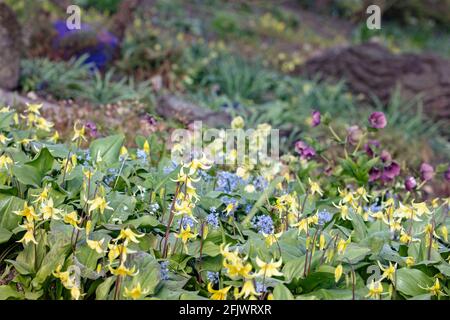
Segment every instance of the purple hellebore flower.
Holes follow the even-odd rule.
[[[407,191],[412,191],[417,185],[417,183],[414,177],[410,176],[409,176],[405,179],[405,183],[404,184]]]
[[[394,180],[394,178],[400,174],[400,166],[396,161],[392,161],[390,165],[385,167],[382,173],[381,178],[383,182],[389,182],[393,180]]]
[[[314,110],[312,113],[312,124],[311,122],[312,127],[314,127],[318,126],[321,122],[321,113],[318,111]]]
[[[392,160],[392,158],[389,152],[385,150],[383,150],[380,155],[380,158],[383,163],[390,163]]]
[[[420,172],[422,180],[428,181],[429,180],[433,179],[434,175],[434,167],[427,163],[422,163],[420,167]]]
[[[351,145],[355,145],[360,141],[362,134],[362,130],[356,125],[354,125],[347,128],[347,140]]]
[[[369,123],[372,128],[380,129],[384,128],[387,124],[387,121],[385,116],[383,112],[373,112],[369,117],[368,119]]]
[[[450,182],[450,165],[446,171],[445,170],[444,176],[445,180]]]
[[[372,147],[379,148],[380,146],[380,142],[376,140],[370,140],[369,142],[364,145],[364,149],[369,157],[374,157],[374,152]]]
[[[305,159],[308,160],[315,156],[316,154],[315,150],[303,141],[297,141],[295,144],[295,151],[300,155],[301,159]]]
[[[157,124],[157,120],[151,115],[147,114],[145,114],[144,119],[150,126],[155,126]]]
[[[95,138],[98,137],[98,132],[97,127],[95,123],[91,121],[88,121],[85,125],[85,126],[88,131],[88,133],[91,138]]]
[[[373,182],[377,180],[381,177],[381,170],[377,168],[373,167],[369,172],[369,182]]]

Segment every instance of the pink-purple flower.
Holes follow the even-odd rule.
[[[376,111],[378,112],[373,112],[369,117],[368,119],[369,123],[372,128],[380,129],[384,128],[387,124],[387,121],[385,116],[383,112],[380,112]]]
[[[450,182],[450,165],[444,173],[444,176],[445,180]]]
[[[420,167],[420,173],[422,180],[428,181],[434,178],[434,167],[427,163],[422,163]]]
[[[305,159],[308,160],[315,156],[316,154],[315,150],[313,148],[303,141],[297,141],[295,144],[295,151],[299,154],[301,159]]]
[[[416,179],[414,177],[410,176],[409,176],[405,179],[405,183],[404,184],[407,191],[412,191],[417,185]]]
[[[357,145],[362,137],[362,130],[356,125],[354,125],[347,128],[347,142],[352,145]]]
[[[321,122],[321,113],[318,111],[314,110],[312,113],[312,119],[311,126],[314,127],[318,126]]]

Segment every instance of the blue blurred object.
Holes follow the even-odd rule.
[[[55,49],[61,51],[62,55],[64,59],[69,59],[74,56],[79,57],[83,55],[87,55],[86,63],[90,63],[99,69],[103,69],[113,58],[115,52],[119,45],[119,41],[117,37],[105,30],[96,31],[91,25],[85,24],[81,24],[81,29],[76,29],[72,30],[68,29],[65,21],[59,20],[54,23],[53,25],[57,34],[54,40],[54,45]]]

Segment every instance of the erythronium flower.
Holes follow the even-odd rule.
[[[51,197],[47,202],[43,203],[42,202],[41,209],[42,217],[44,220],[51,219],[59,220],[60,219],[58,216],[62,211],[62,210],[54,208],[54,205],[53,200]]]
[[[260,269],[258,273],[258,275],[265,277],[271,278],[273,276],[280,276],[284,275],[282,273],[278,271],[278,268],[280,268],[282,264],[282,259],[280,258],[279,262],[274,262],[272,258],[268,264],[257,257],[256,258],[256,263]]]
[[[218,290],[213,289],[212,284],[213,283],[209,282],[207,288],[209,293],[213,293],[212,294],[210,298],[212,300],[226,300],[228,291],[230,290],[231,286],[226,287],[222,289],[218,289]]]
[[[106,209],[110,210],[114,209],[108,206],[108,204],[109,204],[104,197],[97,196],[97,197],[92,200],[88,201],[88,204],[90,204],[89,208],[89,212],[96,211],[94,210],[99,209],[100,213],[103,214]]]
[[[14,211],[15,214],[21,216],[25,217],[28,222],[32,222],[34,220],[38,220],[39,217],[40,216],[35,213],[35,210],[33,206],[28,206],[28,205],[25,201],[24,205],[23,210],[18,211]]]
[[[365,296],[368,297],[376,299],[380,299],[381,295],[382,293],[383,295],[383,288],[381,282],[373,280],[372,281],[368,287],[369,291],[369,293]]]
[[[17,242],[21,242],[27,244],[31,242],[35,244],[38,244],[34,236],[34,230],[35,232],[34,226],[34,222],[32,221],[28,221],[19,227],[26,229],[26,232],[22,239]]]
[[[337,283],[340,279],[343,273],[343,268],[342,264],[339,264],[335,269],[335,273],[334,271],[335,277],[335,282]]]
[[[72,141],[82,140],[86,141],[85,132],[85,127],[83,124],[79,129],[78,126],[78,120],[74,125],[74,136],[72,137]]]
[[[126,286],[125,288],[124,297],[128,298],[132,298],[133,300],[137,300],[141,298],[142,296],[147,294],[149,291],[148,289],[143,291],[139,282],[134,288],[130,289],[129,290]]]
[[[313,181],[309,178],[308,179],[310,187],[310,190],[313,196],[316,192],[317,193],[321,196],[323,196],[323,192],[319,184],[318,183]]]
[[[139,240],[136,238],[140,238],[144,236],[146,234],[140,234],[134,233],[131,229],[127,227],[128,228],[121,229],[119,236],[115,239],[116,241],[119,240],[124,239],[124,242],[126,246],[130,241],[135,243],[139,243]]]
[[[434,167],[427,163],[422,163],[420,167],[420,172],[422,180],[428,181],[429,180],[433,179],[434,175]]]
[[[198,235],[193,233],[192,234],[190,225],[187,225],[186,228],[181,227],[181,232],[180,230],[179,234],[175,235],[176,237],[181,239],[183,243],[184,244],[186,244],[187,243],[189,239],[195,239],[197,236]]]
[[[425,288],[419,285],[422,289],[425,289],[429,291],[431,295],[440,297],[441,295],[445,295],[443,291],[441,290],[441,286],[438,278],[436,278],[435,281],[434,285],[430,287],[427,287]]]
[[[68,224],[72,225],[74,228],[79,229],[80,229],[78,225],[81,221],[81,218],[78,218],[77,212],[76,211],[72,211],[72,212],[66,214],[64,217],[63,221]]]
[[[373,112],[369,117],[368,119],[369,123],[372,128],[380,129],[384,128],[387,124],[387,121],[385,116],[383,112]]]
[[[255,288],[252,280],[246,280],[243,285],[240,292],[239,293],[236,289],[235,295],[234,293],[236,299],[238,299],[242,297],[246,298],[250,296],[257,296],[261,294],[255,291],[257,290]]]
[[[393,265],[391,264],[393,263],[389,262],[389,266],[387,267],[386,268],[381,265],[379,261],[378,260],[378,264],[380,268],[383,272],[382,279],[386,278],[392,281],[393,282],[395,281],[394,278],[396,270],[397,264]]]
[[[319,111],[315,110],[312,113],[312,115],[311,126],[314,127],[318,126],[321,122],[321,113]]]
[[[92,240],[87,239],[86,241],[89,247],[90,248],[100,254],[104,252],[103,248],[103,244],[105,239],[104,238],[98,241]]]
[[[112,274],[118,276],[134,276],[138,274],[140,270],[136,271],[136,267],[134,265],[131,269],[126,267],[122,262],[120,265],[120,266],[115,269],[114,269],[110,266],[108,266]]]

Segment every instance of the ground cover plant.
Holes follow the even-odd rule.
[[[66,28],[66,2],[55,0],[5,0],[0,9],[10,8],[23,30],[19,41],[23,52],[17,52],[17,84],[12,88],[3,86],[3,70],[13,64],[0,55],[0,300],[183,300],[187,299],[250,300],[448,300],[450,292],[450,243],[448,238],[450,201],[450,140],[447,85],[445,79],[408,100],[402,93],[418,84],[399,85],[386,96],[359,93],[345,76],[325,78],[322,73],[307,74],[304,67],[316,57],[346,46],[356,51],[368,42],[389,47],[398,62],[412,53],[445,62],[437,68],[444,71],[449,54],[444,9],[420,11],[416,0],[408,7],[385,7],[382,30],[369,30],[361,19],[362,1],[327,1],[326,8],[313,1],[283,1],[281,5],[268,1],[144,1],[134,0],[76,1],[82,12],[82,26],[78,31]],[[411,63],[397,73],[414,72],[421,81],[422,65]],[[0,45],[5,26],[14,25],[0,17]],[[442,93],[432,99],[425,99],[428,92]],[[372,91],[386,84],[390,75]],[[237,135],[229,145],[229,134]],[[280,152],[267,152],[270,146]]]

